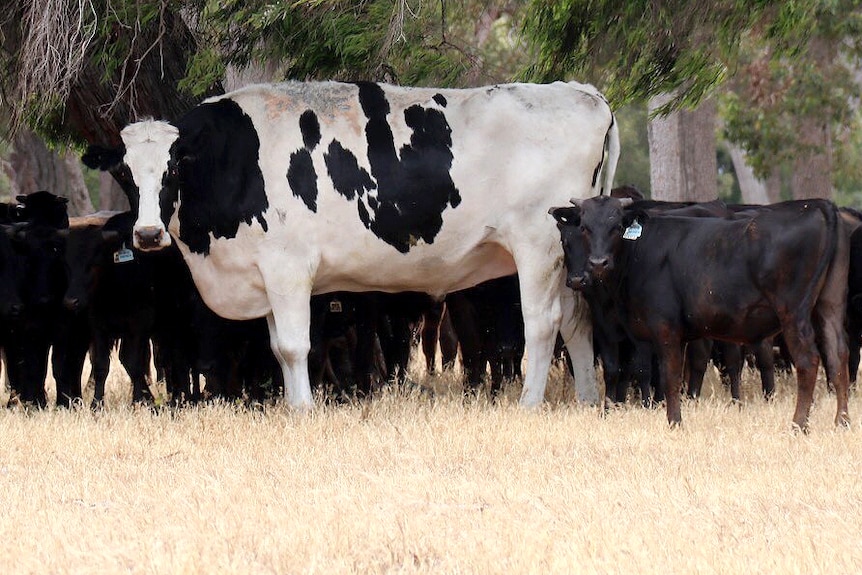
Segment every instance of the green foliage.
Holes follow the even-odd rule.
[[[609,0],[533,0],[529,6],[524,30],[537,49],[537,60],[526,71],[525,78],[543,81],[574,77],[586,79],[603,89],[616,106],[645,101],[655,95],[674,92],[677,96],[661,113],[680,107],[693,107],[725,80],[735,65],[741,40],[748,31],[767,25],[769,33],[792,49],[797,41],[790,35],[806,20],[808,13],[794,2],[763,0],[713,0],[708,3],[675,0],[659,3],[648,0],[624,2]]]
[[[859,44],[862,33],[862,17],[858,0],[822,0],[806,3],[805,26],[796,28],[777,18],[774,26],[782,26],[781,35],[785,38],[795,37],[797,45],[805,41],[804,49],[778,51],[768,43],[768,37],[749,37],[740,50],[740,73],[722,100],[725,136],[745,149],[752,166],[759,177],[768,177],[774,168],[793,161],[796,157],[822,151],[806,142],[803,119],[814,119],[818,125],[831,125],[835,133],[854,121],[851,103],[859,91],[853,74],[862,64],[862,51]],[[839,146],[836,152],[837,159],[851,152],[839,148],[860,144],[844,138],[833,142]],[[840,188],[846,180],[836,175],[835,184]]]
[[[862,210],[862,112],[857,110],[847,125],[838,135],[839,144],[836,148],[834,182],[836,193],[835,199],[838,204],[856,207]]]
[[[266,0],[204,0],[199,3],[200,14],[196,33],[202,48],[193,56],[182,87],[194,93],[201,93],[223,74],[226,65],[233,64],[241,68],[252,63],[277,63],[277,79],[362,79],[385,80],[414,85],[460,86],[488,77],[493,81],[509,79],[522,52],[513,54],[507,35],[519,22],[497,18],[498,29],[481,48],[471,38],[479,12],[502,2],[428,2],[418,4],[413,14],[401,4],[385,0],[367,0],[359,3],[341,0],[300,0],[293,2],[273,2]],[[502,62],[507,66],[502,77],[492,68]]]
[[[110,83],[118,73],[127,73],[122,69],[126,64],[129,56],[141,47],[135,43],[140,41],[141,31],[159,18],[165,9],[181,9],[183,3],[179,0],[98,0],[94,3],[97,13],[97,39],[92,54],[94,65],[103,72],[103,80]]]

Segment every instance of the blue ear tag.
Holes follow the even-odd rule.
[[[632,224],[625,230],[622,237],[627,240],[637,240],[641,236],[642,232],[642,227],[637,220],[634,220]]]
[[[332,300],[329,304],[329,311],[333,313],[341,313],[342,311],[342,304],[340,301],[336,300]]]
[[[114,263],[123,263],[128,262],[134,260],[134,253],[123,244],[122,248],[118,251],[113,254],[113,259]]]

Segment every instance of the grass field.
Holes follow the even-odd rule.
[[[390,393],[367,404],[321,407],[304,416],[277,406],[255,412],[222,404],[173,411],[128,408],[128,381],[112,372],[105,411],[0,411],[0,534],[6,550],[0,554],[0,573],[853,573],[862,571],[862,416],[855,392],[851,398],[852,429],[833,428],[835,401],[819,386],[809,436],[791,433],[794,382],[781,380],[775,402],[759,401],[749,373],[744,406],[732,406],[713,373],[707,379],[704,399],[683,405],[683,428],[668,429],[663,411],[632,406],[602,415],[595,409],[575,406],[561,371],[554,373],[547,407],[530,413],[516,407],[517,388],[496,406],[482,400],[463,403],[453,376],[424,380],[436,393]]]

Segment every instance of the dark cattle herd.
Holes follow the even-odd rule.
[[[520,405],[531,408],[542,402],[553,356],[566,359],[580,403],[599,403],[595,365],[602,365],[606,407],[636,397],[645,407],[664,403],[671,426],[681,423],[681,396],[698,397],[708,362],[713,361],[738,402],[742,369],[749,356],[760,372],[764,399],[773,397],[778,356],[795,370],[798,385],[794,425],[806,430],[820,364],[837,401],[836,425],[849,425],[848,396],[858,368],[862,321],[862,216],[824,200],[800,200],[763,206],[645,200],[634,187],[610,189],[619,153],[619,133],[606,99],[591,86],[577,83],[513,84],[458,90],[407,88],[375,83],[290,83],[252,86],[206,101],[174,122],[146,120],[127,125],[119,147],[92,147],[83,159],[93,167],[123,171],[134,211],[68,218],[65,200],[46,191],[21,197],[0,212],[0,332],[12,402],[45,407],[49,356],[60,407],[81,403],[83,363],[89,354],[96,407],[102,403],[113,348],[130,378],[133,402],[151,402],[153,376],[164,381],[170,401],[179,404],[209,398],[258,402],[280,397],[296,409],[313,407],[312,388],[334,401],[372,397],[383,384],[406,382],[409,357],[420,335],[428,373],[435,372],[438,345],[444,369],[451,369],[460,347],[465,393],[476,394],[488,378],[490,397],[497,397],[507,381],[521,381]]]
[[[46,407],[46,377],[50,356],[58,406],[70,407],[83,400],[82,382],[85,360],[89,354],[95,388],[92,400],[94,408],[103,402],[112,349],[118,348],[118,357],[131,382],[133,402],[152,401],[153,375],[163,380],[170,398],[176,403],[195,402],[205,397],[232,400],[263,401],[277,397],[283,388],[282,374],[270,347],[266,320],[228,320],[217,315],[204,304],[176,247],[149,253],[131,248],[135,215],[130,212],[102,212],[85,217],[67,218],[65,199],[44,191],[27,196],[20,196],[18,204],[5,204],[4,234],[0,234],[0,279],[3,347],[12,403]],[[451,368],[459,341],[465,362],[471,366],[490,361],[495,373],[519,374],[524,338],[516,280],[512,277],[457,292],[459,298],[476,300],[486,307],[505,302],[506,313],[487,329],[481,317],[460,307],[443,317],[444,304],[420,293],[340,292],[312,297],[311,350],[308,359],[315,386],[334,399],[367,396],[383,382],[405,382],[409,357],[420,327],[428,329],[427,342],[446,346],[444,364]],[[481,377],[470,371],[470,386],[481,384]]]

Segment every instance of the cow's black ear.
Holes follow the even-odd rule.
[[[862,313],[862,294],[858,294],[851,297],[850,302],[851,307],[858,312]]]
[[[125,147],[113,148],[108,148],[97,145],[91,145],[82,156],[82,161],[88,168],[104,171],[114,169],[122,164],[125,151]]]
[[[101,233],[103,240],[106,244],[119,243],[123,239],[121,233],[115,230],[103,230]]]
[[[641,223],[649,219],[649,215],[647,211],[639,208],[635,205],[624,210],[623,214],[622,223],[625,228],[629,227],[636,220]]]
[[[554,207],[549,210],[549,214],[552,215],[560,226],[576,226],[580,225],[581,214],[581,210],[579,206],[567,206],[565,207]]]

